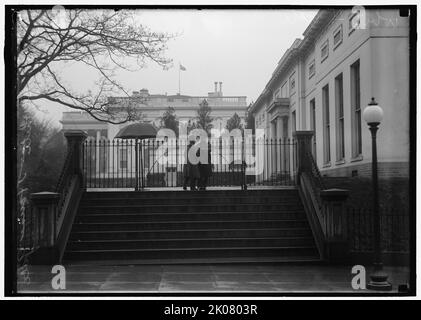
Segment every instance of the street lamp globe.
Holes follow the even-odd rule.
[[[372,124],[380,124],[383,118],[383,112],[382,108],[378,105],[374,98],[373,97],[371,101],[363,111],[363,118],[369,125]]]

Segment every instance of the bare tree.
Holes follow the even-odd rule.
[[[176,115],[175,110],[173,107],[168,107],[168,108],[162,115],[160,120],[161,128],[165,128],[173,130],[177,137],[179,134],[179,122]]]
[[[169,67],[171,60],[164,57],[167,42],[174,36],[169,34],[153,32],[138,22],[134,11],[122,10],[97,10],[75,9],[65,10],[62,6],[60,10],[26,10],[18,12],[17,27],[17,83],[19,104],[26,101],[48,100],[71,108],[86,111],[95,119],[112,123],[122,123],[137,119],[138,115],[135,106],[140,99],[118,99],[120,109],[115,107],[115,99],[109,99],[110,96],[120,95],[126,97],[131,97],[116,79],[114,70],[119,69],[134,71],[144,67],[148,61],[152,61],[165,68]],[[95,86],[86,92],[82,93],[75,92],[67,82],[60,75],[63,64],[71,62],[82,63],[91,71],[99,76]]]
[[[205,98],[199,105],[199,107],[197,111],[197,116],[196,127],[204,130],[209,134],[211,129],[213,128],[212,122],[214,119],[211,115],[212,110]]]

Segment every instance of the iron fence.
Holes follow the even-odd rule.
[[[18,220],[17,227],[17,239],[18,263],[20,264],[24,263],[24,261],[28,254],[35,250],[39,246],[41,229],[42,228],[39,222],[41,220],[37,220],[32,209],[29,205],[25,205],[25,208],[23,208],[24,214],[21,214]]]
[[[380,220],[382,241],[381,246],[382,250],[386,252],[397,252],[404,253],[409,252],[409,217],[407,213],[398,211],[391,208],[382,209]],[[354,252],[366,252],[373,251],[374,237],[374,232],[373,225],[374,217],[371,209],[349,207],[346,209],[348,238],[350,250]]]
[[[137,140],[133,139],[95,140],[91,139],[84,142],[83,151],[83,167],[85,183],[87,188],[123,188],[182,187],[184,178],[183,174],[187,159],[186,153],[188,141],[184,139],[159,140],[153,139]],[[265,185],[269,186],[282,185],[294,185],[296,180],[296,142],[291,139],[258,139],[252,138],[249,142],[231,137],[230,139],[215,138],[209,139],[210,159],[212,173],[208,181],[208,186],[235,186],[244,187],[248,185]]]

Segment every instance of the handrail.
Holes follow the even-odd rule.
[[[58,207],[56,221],[58,221],[62,213],[62,209],[64,205],[68,190],[68,187],[71,179],[72,173],[72,166],[71,166],[73,158],[73,149],[70,149],[67,155],[61,172],[56,186],[55,192],[59,193],[60,195],[60,199],[58,203]]]
[[[76,156],[74,146],[70,146],[56,187],[56,193],[60,194],[57,206],[55,221],[55,248],[57,256],[56,259],[60,262],[62,258],[76,213],[83,191],[83,175],[75,169],[75,161],[80,161],[80,159],[75,159]]]
[[[308,151],[307,154],[308,159],[310,160],[311,166],[311,172],[312,172],[315,179],[317,179],[317,182],[320,187],[320,188],[324,189],[325,188],[324,184],[323,179],[320,172],[316,162],[312,155],[310,151]]]
[[[322,206],[322,201],[320,197],[320,191],[325,189],[325,186],[323,180],[316,162],[313,157],[310,151],[309,151],[305,154],[307,162],[310,165],[304,169],[303,173],[307,173],[308,180],[311,185],[312,189],[312,193],[314,198],[314,201],[316,201],[319,208],[323,207]]]
[[[298,139],[298,155],[298,190],[317,246],[322,260],[345,263],[348,258],[348,250],[346,240],[346,224],[344,208],[344,204],[348,196],[348,191],[343,189],[326,189],[323,179],[316,162],[311,153],[311,140],[313,137],[313,131],[297,131],[296,135]]]
[[[67,189],[66,196],[62,196],[64,199],[64,201],[62,209],[62,213],[57,221],[57,233],[56,242],[55,246],[57,254],[57,261],[61,262],[65,249],[76,214],[79,203],[83,193],[82,182],[82,177],[76,174],[71,177],[69,185]]]
[[[83,152],[81,145],[87,134],[79,130],[69,131],[64,133],[68,145],[66,157],[55,188],[55,192],[45,191],[31,194],[31,213],[33,222],[37,228],[36,233],[36,239],[34,240],[31,232],[31,242],[39,241],[39,248],[30,253],[30,257],[31,263],[38,264],[62,263],[61,262],[65,249],[84,188],[83,182],[84,178],[81,167],[81,163],[83,159]]]
[[[318,248],[322,259],[326,256],[325,247],[325,242],[327,238],[326,229],[326,218],[324,215],[322,208],[323,203],[320,196],[320,191],[325,189],[324,183],[316,162],[313,157],[310,151],[304,152],[305,165],[302,165],[298,185],[300,194],[304,201],[303,201],[310,225]]]
[[[302,199],[306,214],[312,230],[315,241],[320,253],[322,260],[325,256],[325,246],[326,236],[325,219],[323,219],[323,213],[322,209],[319,205],[319,203],[315,200],[316,196],[313,188],[311,185],[309,175],[304,171],[299,178],[298,190]]]

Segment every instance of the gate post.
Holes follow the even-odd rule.
[[[72,173],[78,175],[81,179],[82,185],[85,185],[84,177],[83,172],[83,143],[87,136],[87,133],[81,130],[68,130],[63,133],[67,140],[68,154],[72,153],[71,165],[72,169],[71,168]]]
[[[60,194],[52,192],[41,192],[37,193],[31,193],[30,198],[32,203],[31,210],[33,210],[35,225],[35,232],[34,237],[32,240],[35,248],[35,251],[31,254],[29,259],[32,264],[49,264],[54,263],[57,259],[56,241],[57,235],[56,225],[57,217],[57,205],[60,198]]]

